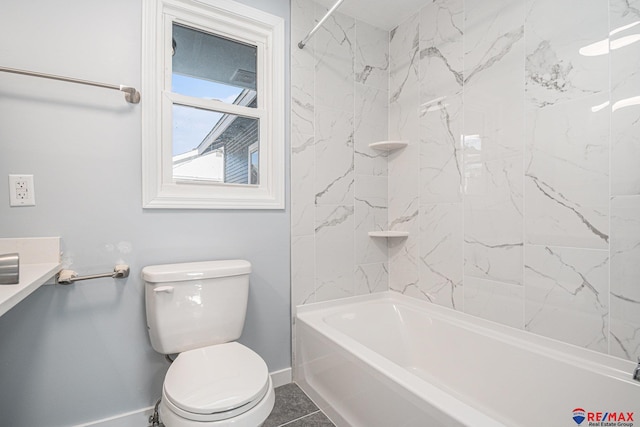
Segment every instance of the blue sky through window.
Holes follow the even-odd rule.
[[[173,106],[173,156],[193,150],[202,141],[224,114],[218,112],[177,105]],[[242,88],[173,73],[172,78],[172,92],[205,99],[216,99],[231,104],[242,91]]]

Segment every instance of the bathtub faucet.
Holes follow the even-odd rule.
[[[637,381],[640,381],[640,357],[638,357],[638,364],[635,369],[633,375],[633,379]]]

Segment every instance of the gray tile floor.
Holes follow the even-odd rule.
[[[294,382],[275,389],[275,400],[274,409],[263,425],[263,427],[335,427],[334,425],[304,393]]]

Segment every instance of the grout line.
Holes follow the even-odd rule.
[[[300,417],[289,421],[285,423],[278,426],[279,427],[283,427],[300,420],[305,418],[311,415],[313,415],[321,411],[319,409],[315,411]]]

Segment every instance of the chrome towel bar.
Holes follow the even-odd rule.
[[[75,271],[71,270],[62,270],[56,277],[56,282],[59,284],[67,285],[78,281],[109,277],[118,279],[125,278],[129,276],[130,270],[129,266],[124,264],[120,264],[115,266],[113,272],[107,273],[83,276],[79,276]]]
[[[23,70],[5,67],[0,67],[0,71],[17,74],[50,79],[99,87],[117,90],[124,92],[125,98],[126,101],[133,104],[137,104],[140,102],[141,96],[139,92],[133,87],[122,85],[115,85],[96,82],[49,74],[42,73]]]

